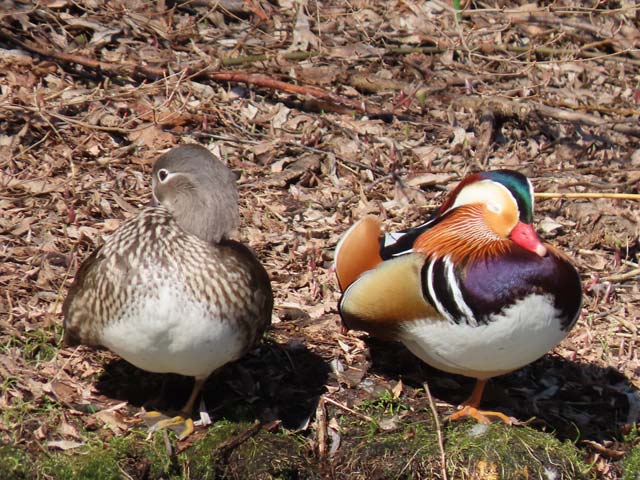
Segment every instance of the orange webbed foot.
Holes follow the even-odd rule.
[[[492,422],[492,420],[498,420],[503,422],[507,425],[513,425],[517,422],[515,419],[500,412],[480,410],[474,406],[468,405],[463,405],[462,408],[447,418],[448,421],[457,421],[467,417],[472,417],[478,422],[484,424],[488,424]]]
[[[503,422],[507,425],[513,425],[519,423],[517,420],[500,412],[480,410],[479,407],[483,392],[487,382],[485,379],[478,379],[471,395],[466,401],[461,404],[461,408],[456,412],[447,418],[448,421],[457,421],[467,417],[473,418],[478,422],[484,424],[489,424],[494,420],[499,420]]]

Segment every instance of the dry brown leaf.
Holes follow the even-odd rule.
[[[77,440],[81,439],[81,435],[78,432],[77,428],[68,422],[63,417],[63,419],[58,427],[57,431],[61,435],[65,437],[70,437]]]
[[[176,144],[176,138],[170,133],[162,129],[155,125],[149,125],[148,127],[135,130],[131,132],[128,136],[131,141],[139,145],[143,145],[153,150],[157,151]]]
[[[34,179],[24,180],[12,177],[0,171],[0,187],[5,190],[12,189],[21,190],[31,194],[38,195],[48,194],[54,192],[60,192],[64,190],[65,182],[59,178],[51,179]]]
[[[128,431],[128,425],[122,420],[122,416],[116,412],[105,410],[103,410],[94,414],[95,417],[105,424],[105,426],[111,430],[114,434],[119,435],[124,433]]]
[[[78,448],[83,446],[85,442],[79,442],[68,440],[55,440],[46,442],[46,447],[53,449],[59,449],[64,451]]]

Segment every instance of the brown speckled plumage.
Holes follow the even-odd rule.
[[[227,237],[238,224],[237,196],[233,174],[206,149],[195,145],[180,146],[159,158],[153,169],[153,191],[157,206],[147,207],[135,217],[128,220],[96,251],[80,267],[63,307],[65,340],[70,345],[82,344],[107,347],[138,366],[151,371],[181,373],[202,380],[223,364],[238,358],[254,345],[270,322],[273,299],[268,275],[250,249]]]
[[[161,265],[163,271],[184,285],[189,296],[210,305],[212,321],[237,322],[239,328],[245,332],[248,347],[254,344],[270,320],[271,302],[271,291],[263,286],[269,284],[268,276],[249,249],[234,240],[223,240],[215,246],[183,231],[163,206],[147,208],[137,216],[125,223],[109,239],[102,248],[93,253],[82,265],[71,288],[63,309],[65,320],[65,340],[70,344],[100,345],[100,330],[105,324],[121,315],[133,299],[152,292],[155,279],[142,278],[149,265]]]

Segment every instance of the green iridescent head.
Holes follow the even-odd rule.
[[[510,170],[496,170],[478,174],[480,179],[486,179],[494,181],[501,184],[506,187],[513,196],[518,206],[520,219],[523,222],[528,224],[532,223],[534,202],[533,193],[533,187],[529,179],[524,175],[518,172]]]

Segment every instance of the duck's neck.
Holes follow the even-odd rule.
[[[217,243],[230,236],[237,226],[239,222],[239,215],[236,207],[229,205],[211,204],[211,202],[197,201],[193,201],[189,204],[184,206],[186,208],[175,209],[175,211],[169,210],[180,227],[188,233],[192,234],[209,243]]]

